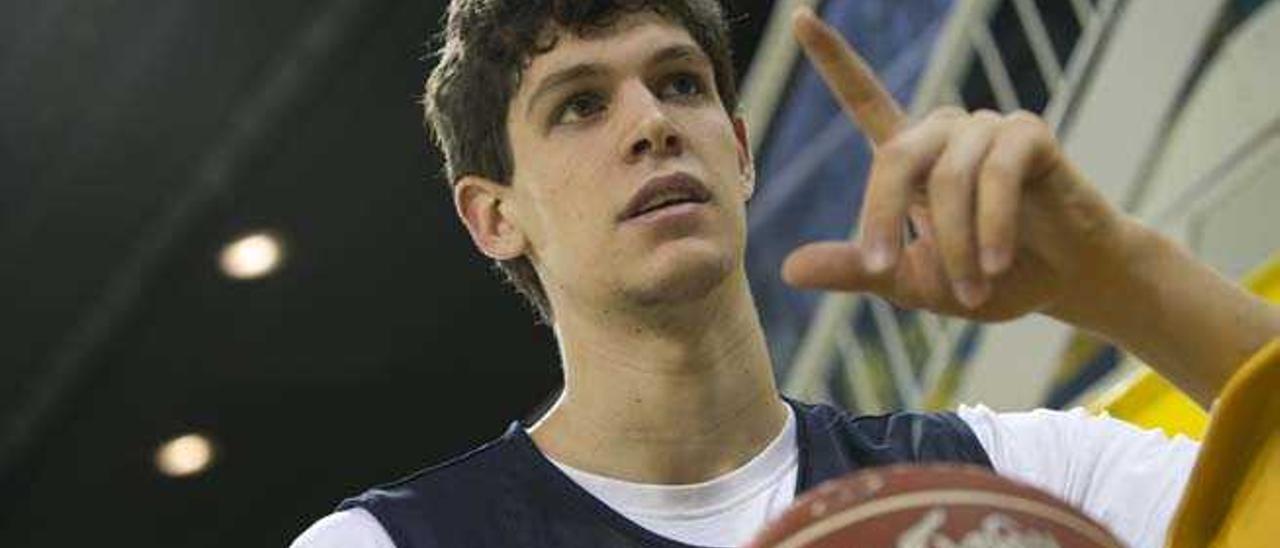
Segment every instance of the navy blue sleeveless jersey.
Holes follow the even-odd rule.
[[[691,545],[664,538],[635,524],[582,489],[542,455],[519,423],[513,423],[502,437],[460,457],[342,502],[338,509],[363,508],[377,518],[398,548],[484,547],[656,547],[687,548]],[[795,412],[799,453],[797,494],[829,480],[866,467],[905,462],[964,462],[991,468],[990,461],[970,428],[954,413],[904,413],[858,417],[828,405],[811,405],[787,400]]]

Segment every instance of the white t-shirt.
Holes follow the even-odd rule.
[[[972,429],[999,475],[1037,486],[1078,507],[1107,526],[1127,545],[1136,548],[1160,548],[1200,446],[1182,436],[1171,439],[1156,431],[1145,431],[1111,418],[1093,416],[1079,409],[1066,412],[1043,410],[1019,413],[996,413],[984,407],[961,407],[957,414]],[[687,543],[709,546],[741,545],[792,502],[798,467],[797,426],[793,411],[781,433],[761,453],[735,471],[701,484],[677,486],[639,484],[593,475],[556,463],[570,478],[614,510],[655,533]],[[396,548],[375,517],[359,508],[333,513],[316,522],[292,543],[292,548]]]
[[[684,485],[639,484],[601,476],[577,470],[552,460],[567,475],[587,491],[616,511],[649,530],[682,542],[703,546],[740,546],[750,541],[763,525],[787,509],[794,498],[798,469],[797,425],[794,411],[787,405],[788,417],[782,430],[761,453],[735,470],[706,482]]]
[[[1169,438],[1157,430],[1144,430],[1110,417],[1093,415],[1079,408],[1064,412],[1040,409],[1028,412],[996,413],[983,406],[962,407],[957,412],[976,435],[998,474],[1036,486],[1070,503],[1105,525],[1128,546],[1135,548],[1163,548],[1167,530],[1190,475],[1199,450],[1199,444],[1181,436]]]

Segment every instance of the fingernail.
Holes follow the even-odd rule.
[[[883,240],[876,239],[870,242],[866,251],[865,264],[866,269],[872,273],[880,273],[889,269],[892,259],[889,247]]]
[[[954,293],[961,304],[968,308],[972,309],[977,307],[983,303],[986,299],[989,287],[985,281],[979,282],[969,279],[964,279],[953,282]]]
[[[1004,270],[1007,266],[1009,258],[1009,254],[1003,250],[995,248],[987,248],[982,250],[981,263],[984,272],[989,275],[996,274]]]

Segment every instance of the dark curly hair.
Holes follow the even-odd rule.
[[[738,100],[730,49],[727,23],[718,0],[451,0],[437,64],[427,81],[424,102],[426,121],[445,160],[445,177],[450,187],[464,176],[473,175],[510,185],[514,165],[506,123],[506,108],[494,108],[494,104],[508,106],[520,82],[522,72],[536,56],[555,48],[557,32],[572,32],[579,36],[610,27],[622,15],[650,10],[684,27],[712,61],[718,94],[727,113],[735,114]],[[552,308],[536,272],[527,257],[497,261],[509,282],[534,306],[543,322],[552,323]]]

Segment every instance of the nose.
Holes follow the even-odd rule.
[[[624,154],[629,162],[637,162],[651,155],[658,158],[677,156],[682,153],[683,140],[660,100],[646,86],[637,86],[641,88],[629,94],[636,113],[636,120],[631,134],[624,142],[625,149]]]

